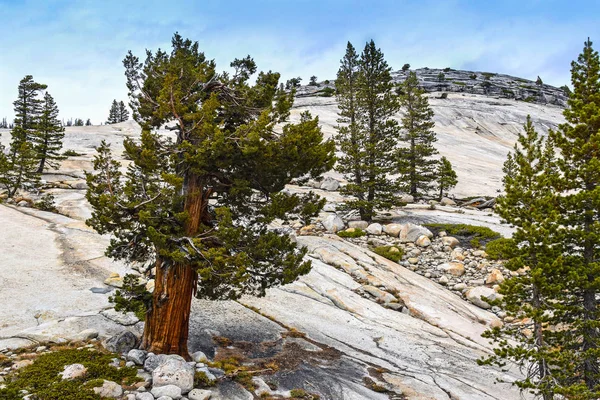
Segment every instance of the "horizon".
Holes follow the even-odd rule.
[[[377,7],[368,6],[368,2],[334,0],[326,2],[307,0],[292,3],[266,0],[251,4],[237,0],[230,1],[225,8],[220,1],[208,1],[201,5],[187,0],[172,2],[167,6],[155,0],[144,2],[133,0],[118,2],[111,0],[100,3],[91,1],[31,0],[24,3],[13,0],[0,0],[4,23],[0,28],[3,40],[0,50],[5,56],[0,66],[0,117],[12,121],[14,115],[12,102],[16,99],[18,82],[26,75],[32,75],[37,82],[44,83],[57,102],[61,119],[90,119],[95,126],[106,121],[112,100],[128,102],[122,59],[128,50],[143,59],[144,49],[169,49],[172,35],[177,31],[184,37],[196,41],[209,59],[215,59],[218,71],[228,71],[231,60],[251,55],[260,70],[273,70],[281,73],[283,81],[299,75],[305,85],[313,74],[320,80],[334,79],[348,40],[360,53],[366,41],[373,39],[394,71],[399,70],[405,62],[413,69],[427,67],[500,73],[533,80],[540,76],[545,83],[558,87],[570,83],[570,62],[576,59],[588,37],[593,41],[600,36],[596,17],[600,4],[594,1],[563,2],[555,0],[506,1],[499,4],[482,4],[476,1],[410,2],[379,1]]]

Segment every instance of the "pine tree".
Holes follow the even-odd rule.
[[[394,157],[399,131],[397,122],[392,118],[399,108],[397,97],[393,92],[393,83],[389,67],[382,53],[371,39],[366,45],[357,64],[355,51],[350,43],[338,74],[338,98],[340,102],[340,115],[347,126],[338,127],[337,143],[346,154],[338,160],[337,170],[344,174],[349,183],[340,192],[353,197],[344,205],[346,209],[358,210],[362,220],[371,221],[375,214],[375,209],[388,209],[399,202],[395,197],[396,183],[388,176],[394,172]]]
[[[400,69],[404,72],[406,72],[410,70],[410,64],[406,63],[402,66],[402,69]]]
[[[88,118],[86,121],[85,126],[92,126],[92,123],[90,119]]]
[[[235,299],[244,294],[263,295],[268,287],[291,282],[310,270],[310,262],[302,259],[306,251],[298,248],[288,237],[268,228],[268,224],[276,218],[284,220],[314,215],[324,204],[312,195],[291,195],[283,190],[292,179],[305,176],[316,178],[333,166],[333,142],[325,142],[316,118],[304,113],[296,125],[287,122],[294,95],[278,90],[279,73],[260,72],[252,86],[243,73],[233,77],[215,72],[216,65],[198,50],[198,44],[174,34],[171,52],[148,52],[143,64],[130,51],[124,61],[131,106],[136,120],[142,127],[141,142],[124,141],[126,155],[132,162],[123,178],[106,148],[101,145],[95,163],[98,173],[87,176],[89,188],[86,196],[93,208],[93,214],[87,223],[101,233],[111,233],[115,236],[106,253],[112,257],[131,262],[145,262],[156,267],[155,286],[146,316],[142,348],[157,353],[176,353],[188,358],[187,343],[192,294],[209,299]],[[155,131],[164,124],[174,122],[175,140],[166,139]]]
[[[400,103],[404,110],[404,114],[401,123],[403,134],[400,139],[405,143],[405,147],[399,149],[397,156],[397,170],[401,177],[403,190],[416,198],[426,193],[431,189],[435,179],[435,169],[438,161],[430,158],[438,153],[433,144],[437,139],[433,130],[434,125],[433,118],[434,114],[425,95],[423,90],[419,88],[416,73],[410,72],[400,88]]]
[[[37,154],[39,161],[38,173],[42,173],[46,167],[57,169],[59,165],[57,161],[65,159],[60,153],[62,147],[62,141],[64,137],[64,128],[58,119],[59,110],[52,96],[46,91],[44,98],[36,134],[32,139],[33,147]]]
[[[111,124],[118,123],[119,121],[119,106],[116,100],[117,99],[114,99],[111,106],[109,113],[109,118],[108,116],[107,124]]]
[[[441,200],[448,191],[454,187],[455,187],[458,182],[456,172],[454,171],[450,162],[446,157],[442,157],[439,162],[436,174],[436,178],[439,191],[439,200]]]
[[[84,126],[84,123],[82,119],[78,118],[76,118],[73,124],[75,126]]]
[[[561,155],[559,162],[562,178],[559,182],[561,193],[561,223],[565,228],[565,245],[568,252],[566,260],[569,269],[568,280],[570,297],[565,305],[566,310],[563,322],[570,330],[562,336],[565,356],[574,370],[567,383],[569,387],[562,392],[572,398],[591,399],[600,397],[600,310],[598,300],[600,293],[600,181],[600,61],[598,53],[592,47],[592,42],[588,39],[585,43],[583,51],[571,65],[573,91],[568,101],[568,107],[564,111],[566,122],[555,132],[550,133]]]
[[[129,113],[123,101],[120,101],[118,105],[118,115],[117,120],[118,118],[118,122],[123,122],[128,120],[129,118]]]
[[[47,85],[41,84],[34,81],[32,75],[26,75],[20,82],[18,88],[18,95],[17,100],[13,102],[15,115],[14,128],[11,132],[12,138],[15,144],[13,147],[11,144],[11,153],[14,157],[19,148],[21,143],[28,141],[35,135],[43,101],[39,96],[43,90],[47,89]]]
[[[564,266],[562,262],[562,237],[558,222],[558,208],[553,183],[556,177],[555,151],[551,140],[545,143],[535,130],[528,115],[524,128],[524,133],[520,133],[512,155],[505,163],[505,170],[512,173],[504,177],[505,195],[498,197],[496,210],[502,218],[517,228],[505,250],[510,259],[505,266],[512,270],[528,270],[523,274],[517,274],[501,284],[500,291],[504,296],[500,304],[508,316],[523,323],[509,324],[488,331],[484,336],[494,339],[498,345],[494,351],[495,355],[482,362],[504,366],[508,360],[514,362],[526,372],[524,378],[513,383],[522,390],[540,396],[546,400],[552,400],[565,368],[558,355],[560,347],[555,332],[551,327],[556,324],[564,289]]]
[[[313,75],[313,76],[310,77],[309,86],[319,86],[319,85],[317,81],[317,77]]]

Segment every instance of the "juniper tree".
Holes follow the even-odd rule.
[[[109,116],[106,123],[111,124],[118,123],[119,121],[119,105],[116,100],[117,99],[114,99],[111,105],[109,112]]]
[[[436,179],[439,192],[439,201],[444,197],[444,194],[447,194],[449,190],[455,187],[458,182],[456,172],[454,171],[450,162],[446,157],[442,157],[439,162],[436,173]]]
[[[65,159],[60,153],[62,146],[62,141],[64,137],[64,128],[58,119],[59,110],[52,96],[46,91],[44,98],[38,123],[36,132],[31,141],[34,149],[39,160],[38,173],[42,173],[46,166],[57,170],[59,165],[57,161]]]
[[[246,72],[232,76],[216,73],[216,64],[199,51],[198,44],[174,34],[171,51],[148,51],[144,63],[130,52],[123,60],[133,115],[142,128],[141,141],[124,140],[126,157],[132,161],[126,173],[122,174],[104,145],[100,147],[94,165],[99,173],[87,175],[89,188],[86,196],[93,208],[93,214],[87,223],[101,233],[111,233],[115,236],[107,250],[109,256],[131,262],[145,262],[156,267],[155,287],[147,314],[141,348],[157,353],[176,353],[188,358],[187,342],[191,301],[193,295],[209,299],[237,299],[243,294],[264,295],[267,287],[289,283],[310,270],[310,262],[302,259],[306,251],[298,248],[289,237],[267,227],[276,218],[284,221],[301,216],[314,215],[323,204],[312,195],[287,194],[283,187],[293,179],[303,177],[318,177],[332,166],[334,146],[333,142],[325,142],[316,118],[304,113],[297,124],[287,122],[294,95],[278,89],[279,73],[259,72],[254,84],[249,83],[249,71],[257,69],[254,62],[235,63]],[[168,127],[177,134],[174,140],[160,135],[155,131],[166,123],[175,125]]]
[[[123,101],[120,101],[118,104],[118,122],[123,122],[128,120],[129,118],[129,113]]]
[[[550,133],[561,156],[559,164],[562,175],[559,185],[561,192],[561,223],[565,228],[566,262],[569,268],[568,279],[570,298],[565,305],[566,310],[563,322],[568,328],[561,343],[570,366],[574,369],[565,386],[563,394],[572,398],[591,399],[600,397],[600,310],[598,300],[600,293],[600,180],[600,62],[598,54],[592,47],[592,42],[588,39],[585,43],[583,51],[571,65],[571,79],[573,90],[568,101],[568,106],[563,113],[567,122],[559,126],[558,130]]]
[[[434,124],[433,118],[434,114],[425,95],[423,90],[419,88],[416,73],[410,72],[407,78],[402,84],[399,90],[400,102],[404,112],[401,122],[402,134],[400,139],[405,145],[397,151],[397,171],[400,175],[402,189],[414,197],[427,193],[431,189],[435,179],[435,172],[437,161],[431,157],[438,153],[433,144],[437,139],[433,130]]]
[[[396,188],[395,182],[388,177],[394,170],[394,154],[399,131],[397,122],[392,118],[399,108],[397,97],[393,92],[393,83],[389,67],[381,50],[376,47],[373,39],[366,44],[355,68],[356,56],[350,43],[337,76],[341,86],[338,90],[338,98],[342,104],[340,109],[342,118],[349,125],[339,128],[338,145],[347,154],[339,160],[337,169],[344,174],[349,183],[340,192],[353,197],[343,207],[359,211],[362,220],[371,221],[377,209],[386,209],[398,203],[395,196]]]
[[[519,133],[517,144],[504,165],[506,171],[511,171],[504,178],[505,194],[497,199],[496,210],[501,217],[516,228],[507,249],[509,259],[505,266],[513,271],[528,271],[510,278],[500,285],[500,293],[505,297],[498,303],[510,318],[523,322],[510,324],[487,331],[484,336],[494,339],[497,344],[493,355],[482,362],[504,367],[508,361],[516,363],[524,373],[524,378],[513,382],[523,391],[530,392],[547,400],[553,399],[560,375],[564,373],[564,366],[557,355],[560,351],[556,335],[550,326],[556,324],[564,285],[564,266],[562,262],[561,230],[558,223],[558,210],[554,185],[556,177],[555,150],[550,140],[545,143],[535,130],[528,115],[524,128],[524,133]]]

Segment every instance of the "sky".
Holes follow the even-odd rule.
[[[0,0],[0,117],[12,118],[18,83],[26,75],[32,75],[37,82],[44,83],[57,102],[61,118],[90,118],[95,125],[105,121],[113,99],[128,101],[122,60],[129,49],[143,59],[146,50],[168,49],[173,32],[198,42],[208,58],[215,59],[218,70],[228,70],[232,59],[251,55],[260,69],[281,72],[283,80],[299,75],[306,83],[312,74],[322,80],[334,78],[349,40],[360,51],[368,40],[373,39],[382,50],[390,66],[395,70],[407,62],[413,67],[450,68],[503,73],[534,80],[539,75],[545,83],[559,86],[570,83],[570,63],[580,52],[587,37],[597,41],[600,50],[600,0],[497,0],[239,0],[119,0]]]

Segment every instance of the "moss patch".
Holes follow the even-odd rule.
[[[7,381],[5,389],[0,389],[0,399],[7,400],[21,400],[23,396],[19,391],[26,390],[36,395],[36,399],[43,400],[100,400],[100,396],[96,395],[92,389],[102,380],[109,380],[121,384],[129,384],[138,380],[136,368],[122,368],[118,369],[109,365],[117,355],[94,349],[76,349],[70,348],[42,354],[34,360],[33,364],[25,367],[9,375]],[[65,366],[76,363],[81,364],[87,368],[87,372],[84,377],[72,380],[62,380],[59,373],[63,371]]]
[[[345,238],[356,238],[361,237],[366,235],[366,232],[358,228],[349,228],[349,229],[342,231],[341,231],[336,234],[340,237]]]
[[[426,227],[436,234],[443,230],[449,235],[454,236],[462,242],[469,242],[470,246],[474,248],[478,248],[493,240],[502,237],[499,233],[494,231],[490,228],[479,226],[464,224],[427,224]]]
[[[395,246],[379,246],[372,249],[372,251],[379,255],[392,261],[397,262],[401,260],[403,255],[403,251]]]

